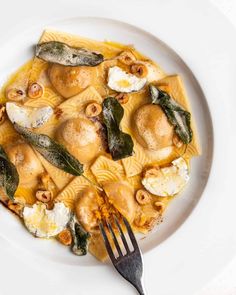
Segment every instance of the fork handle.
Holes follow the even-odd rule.
[[[134,286],[137,290],[140,295],[145,295],[145,293],[143,289],[143,287],[141,281],[137,282],[136,283]]]
[[[142,290],[138,290],[140,289],[136,288],[139,294],[141,295],[145,295],[144,291]]]

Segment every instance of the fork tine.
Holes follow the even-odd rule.
[[[123,254],[120,247],[117,239],[113,229],[110,223],[106,220],[106,223],[109,230],[111,234],[115,245],[118,253],[120,255],[118,256],[123,256]]]
[[[123,221],[127,229],[127,231],[129,235],[131,241],[134,248],[134,250],[139,250],[139,247],[135,237],[132,230],[130,225],[126,218],[123,215]]]
[[[130,250],[124,234],[122,229],[118,221],[116,216],[114,214],[114,218],[116,225],[117,226],[122,240],[127,253],[127,254],[130,253]]]
[[[103,226],[102,222],[99,223],[100,230],[102,234],[102,236],[104,240],[105,245],[109,256],[113,263],[115,263],[116,259],[115,257],[111,246],[106,233],[104,228],[104,224]]]

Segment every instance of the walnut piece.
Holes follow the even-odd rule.
[[[127,103],[129,99],[129,95],[126,93],[120,93],[115,96],[115,97],[118,101],[120,104],[126,104]]]
[[[124,51],[118,56],[118,60],[122,63],[126,65],[131,65],[136,59],[136,58],[132,52],[130,51]]]
[[[59,233],[57,237],[58,241],[64,245],[68,246],[71,245],[72,241],[72,236],[70,231],[68,230],[70,229],[64,229],[63,231]]]
[[[146,77],[148,73],[148,70],[146,65],[141,63],[136,63],[132,64],[130,69],[132,74],[136,75],[137,77],[142,78]]]
[[[33,83],[29,85],[27,93],[30,98],[36,99],[42,97],[42,96],[44,92],[44,88],[41,84],[34,82],[36,83]]]
[[[36,192],[36,196],[37,200],[42,201],[40,202],[46,203],[50,202],[52,199],[52,193],[50,191],[46,190],[39,190]]]
[[[56,119],[60,119],[60,117],[61,117],[63,113],[62,109],[61,109],[58,107],[56,107],[54,112]]]
[[[11,100],[12,101],[20,101],[24,99],[25,97],[25,91],[22,89],[14,88],[10,88],[6,90],[6,95],[7,99]]]
[[[85,113],[87,117],[95,117],[99,115],[102,111],[102,106],[99,104],[95,102],[91,103],[90,103],[86,106]]]
[[[158,212],[163,213],[163,212],[165,208],[165,207],[164,203],[160,201],[156,201],[154,204],[154,207]]]
[[[150,203],[151,199],[151,198],[150,194],[146,191],[142,189],[141,189],[137,191],[135,196],[136,198],[136,200],[140,205],[144,205]]]
[[[160,176],[158,175],[162,172],[160,172],[160,168],[157,166],[153,166],[148,168],[144,171],[143,176],[144,178],[155,177]]]

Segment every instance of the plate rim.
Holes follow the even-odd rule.
[[[149,252],[155,251],[159,245],[164,243],[174,235],[177,234],[179,229],[184,226],[185,222],[189,219],[201,200],[202,197],[207,187],[210,176],[211,176],[212,164],[214,156],[214,127],[212,123],[212,118],[210,108],[205,94],[202,87],[195,74],[190,67],[185,61],[183,57],[166,43],[157,36],[137,26],[131,24],[127,22],[112,18],[103,17],[97,16],[77,16],[79,17],[65,18],[61,18],[49,22],[42,30],[41,25],[37,25],[25,31],[28,33],[41,29],[40,31],[49,30],[58,30],[52,26],[62,25],[67,22],[71,22],[82,21],[80,20],[87,22],[88,20],[108,23],[115,24],[115,26],[124,26],[147,36],[155,40],[168,50],[168,51],[173,53],[180,61],[190,74],[201,93],[201,95],[204,100],[204,102],[208,119],[210,125],[209,129],[211,132],[211,147],[209,151],[210,156],[209,163],[207,170],[208,175],[204,183],[200,196],[195,204],[187,215],[177,228],[170,233],[170,234],[154,247],[149,247],[145,250],[145,254]],[[4,44],[7,47],[14,42],[14,37],[9,39],[9,41]],[[192,158],[197,158],[196,156]]]

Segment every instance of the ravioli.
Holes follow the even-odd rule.
[[[151,193],[160,190],[145,190],[149,200],[143,204],[137,197],[137,191],[146,189],[142,183],[144,173],[153,168],[165,171],[162,167],[168,167],[172,161],[181,157],[190,165],[191,158],[200,155],[201,151],[194,119],[191,117],[192,140],[187,146],[183,144],[175,145],[173,137],[174,129],[159,106],[152,105],[148,89],[150,81],[167,93],[188,112],[192,113],[182,79],[179,75],[167,75],[160,66],[139,52],[134,47],[112,42],[103,42],[56,31],[45,30],[39,40],[40,44],[53,41],[62,42],[72,47],[83,48],[103,55],[104,61],[89,69],[90,77],[86,76],[87,67],[71,67],[50,63],[42,59],[35,57],[17,71],[1,89],[1,103],[8,102],[7,91],[13,88],[22,89],[23,96],[16,103],[20,106],[39,109],[50,106],[53,110],[53,114],[43,124],[31,129],[34,133],[47,135],[65,147],[69,153],[82,163],[84,172],[82,176],[74,176],[56,167],[20,137],[7,117],[0,126],[0,143],[10,155],[9,151],[14,144],[21,144],[34,159],[31,164],[37,162],[37,167],[33,168],[32,174],[25,173],[25,180],[21,177],[19,186],[15,193],[15,200],[23,199],[25,203],[30,206],[39,201],[36,197],[37,190],[48,191],[52,194],[51,201],[44,206],[50,209],[57,203],[64,203],[71,213],[77,215],[78,220],[91,235],[89,246],[89,251],[103,262],[107,255],[98,226],[100,218],[108,218],[112,212],[126,216],[135,231],[146,234],[157,224],[162,221],[163,215],[173,197],[165,194],[157,195]],[[120,124],[117,128],[130,136],[133,143],[133,154],[118,161],[113,160],[107,142],[107,127],[104,123],[102,112],[89,116],[85,113],[88,105],[99,106],[102,110],[104,98],[115,97],[122,107],[124,114]],[[163,136],[162,128],[169,126],[166,136],[161,142],[152,142],[152,136],[149,142],[138,138],[135,120],[135,114],[145,107],[156,110],[145,118],[154,121],[159,115],[163,120],[157,120],[158,136]],[[36,98],[30,98],[27,91],[34,82],[43,87],[43,94]],[[109,73],[111,69],[116,69],[109,84]],[[85,81],[77,82],[83,73]],[[140,132],[151,131],[141,127]],[[115,74],[122,73],[118,81]],[[94,225],[89,228],[88,219]],[[125,80],[128,76],[129,86]],[[84,214],[86,210],[90,218]],[[17,161],[10,159],[17,165]],[[135,85],[141,81],[140,85]]]
[[[80,115],[84,113],[85,107],[88,103],[96,101],[96,102],[101,103],[103,99],[93,87],[89,87],[81,93],[59,104],[55,110],[54,114],[50,120],[46,124],[41,127],[37,128],[36,132],[42,134],[46,134],[52,137],[55,137],[56,131],[60,126],[64,122],[69,119],[76,118]],[[39,154],[38,155],[42,163],[45,168],[60,190],[64,188],[71,180],[73,177],[52,165]],[[38,104],[40,101],[38,98]]]
[[[13,152],[12,157],[10,156],[11,161],[19,162],[19,160],[25,161],[24,156],[29,156],[29,160],[28,164],[30,165],[31,157],[34,156],[38,166],[37,171],[35,171],[35,166],[31,166],[32,168],[31,172],[27,175],[20,175],[20,183],[15,193],[15,198],[18,198],[24,201],[25,203],[30,205],[35,203],[36,199],[35,194],[38,185],[37,180],[38,176],[45,171],[43,167],[32,149],[32,148],[22,141],[21,142],[20,137],[14,129],[10,120],[6,119],[0,127],[0,145],[4,147],[8,155]],[[25,155],[20,156],[17,150],[17,145],[27,145],[29,150],[27,150]],[[29,174],[36,172],[34,177]],[[23,174],[25,172],[20,168],[19,168]]]
[[[26,142],[22,141],[8,120],[3,123],[0,129],[0,135],[2,131],[2,138],[0,138],[0,145],[3,146],[11,161],[15,164],[19,174],[19,185],[15,193],[15,199],[19,198],[26,204],[30,205],[34,204],[37,200],[35,195],[39,185],[39,179],[46,171],[43,166],[40,160],[36,154],[33,150]],[[56,191],[57,189],[55,184]]]
[[[40,39],[39,43],[47,42],[52,41],[56,41],[63,42],[71,46],[85,48],[100,52],[108,59],[115,57],[121,50],[115,47],[105,43],[88,39],[83,37],[79,37],[74,35],[55,31],[45,30],[43,34]],[[34,60],[31,73],[29,78],[32,83],[37,81],[40,82],[45,80],[45,74],[48,70],[48,63],[36,57],[35,56]],[[109,64],[112,62],[114,66],[116,62],[112,61],[107,61],[99,66],[97,70],[99,74],[97,75],[99,76],[96,82],[93,86],[102,94],[105,95],[106,93],[106,86],[104,90],[104,87],[99,82],[104,82],[104,74],[107,68],[107,63]],[[54,100],[60,101],[61,96],[57,95],[54,98]],[[50,84],[49,79],[46,79],[47,83]]]

